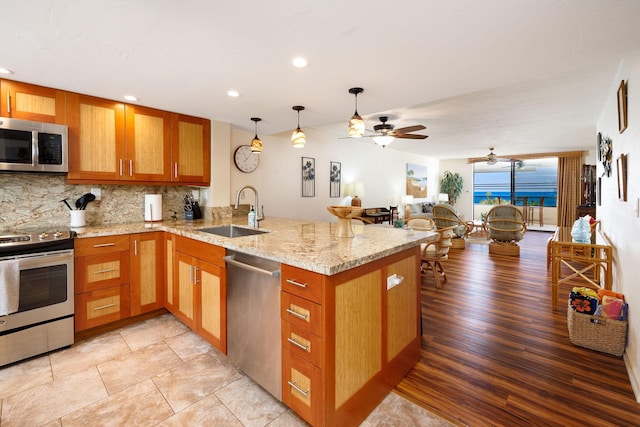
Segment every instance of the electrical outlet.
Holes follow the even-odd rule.
[[[101,189],[99,188],[91,188],[91,189],[90,193],[94,195],[96,201],[100,201],[101,199]]]

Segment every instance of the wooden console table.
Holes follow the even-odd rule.
[[[592,231],[591,243],[580,243],[572,241],[571,227],[559,227],[549,242],[550,248],[550,257],[552,268],[552,308],[557,310],[559,284],[575,278],[580,278],[584,280],[586,286],[596,288],[603,287],[609,291],[612,287],[612,246],[599,230]],[[562,278],[562,266],[567,266],[572,273]],[[586,275],[591,271],[593,275]]]

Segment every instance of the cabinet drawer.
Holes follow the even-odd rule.
[[[128,250],[121,252],[115,252],[76,258],[74,263],[75,271],[74,275],[75,279],[75,293],[79,293],[121,285],[129,282],[130,262]]]
[[[281,294],[281,319],[286,322],[290,322],[291,324],[307,330],[318,336],[322,336],[321,306],[305,299],[295,296],[283,291]]]
[[[226,268],[226,264],[223,258],[226,254],[225,248],[212,244],[180,236],[176,236],[175,251],[197,256],[198,259],[208,262],[223,268]]]
[[[282,401],[294,411],[299,416],[312,425],[321,425],[322,393],[322,371],[314,365],[292,354],[285,349],[282,355],[283,367]]]
[[[287,350],[296,355],[310,362],[319,367],[322,367],[322,339],[309,331],[293,324],[287,321],[282,321],[282,345],[283,349]]]
[[[130,292],[128,284],[120,286],[83,293],[75,296],[75,321],[76,331],[78,331],[91,328],[129,317],[130,308],[129,299]]]
[[[75,239],[74,246],[75,257],[122,251],[129,251],[129,235],[125,234],[123,235],[117,235],[101,237]]]
[[[317,273],[283,264],[281,267],[282,281],[282,290],[320,304],[322,303],[322,284],[323,276]]]

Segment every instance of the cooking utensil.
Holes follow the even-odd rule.
[[[73,210],[71,206],[67,201],[67,199],[64,199],[60,201],[62,202],[67,206],[69,210]]]
[[[75,204],[76,208],[80,210],[84,210],[89,202],[90,202],[95,200],[95,196],[91,193],[86,193],[78,199],[76,200]]]

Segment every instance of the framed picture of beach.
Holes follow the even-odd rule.
[[[406,195],[410,195],[416,198],[426,198],[428,193],[427,190],[427,166],[408,163],[406,165]]]

